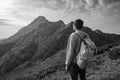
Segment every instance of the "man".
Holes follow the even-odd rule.
[[[82,41],[82,40],[78,34],[79,34],[84,37],[85,36],[88,34],[80,30],[84,27],[83,26],[84,22],[80,19],[77,19],[73,24],[73,29],[76,31],[70,35],[68,42],[67,49],[66,60],[65,65],[66,63],[66,70],[69,71],[71,76],[72,80],[78,80],[78,75],[80,75],[80,79],[82,80],[86,80],[86,76],[85,78],[86,72],[87,62],[84,62],[86,63],[82,66],[84,67],[79,67],[77,63],[78,62],[76,56],[77,58],[77,54],[80,50],[81,45]]]

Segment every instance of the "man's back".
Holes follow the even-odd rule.
[[[70,64],[71,61],[76,62],[74,63],[78,63],[76,61],[76,59],[77,54],[80,50],[82,40],[79,35],[83,36],[81,37],[88,36],[87,33],[86,33],[82,31],[77,31],[73,33],[72,33],[69,38],[67,48],[66,60],[66,64]]]

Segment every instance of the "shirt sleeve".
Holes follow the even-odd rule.
[[[74,58],[75,54],[75,50],[76,38],[74,33],[72,33],[69,38],[67,46],[66,56],[66,60],[65,64],[67,65],[71,65],[70,64]]]

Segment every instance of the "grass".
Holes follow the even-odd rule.
[[[108,57],[113,60],[115,60],[120,59],[120,49],[118,48],[116,48],[111,51],[109,53]]]

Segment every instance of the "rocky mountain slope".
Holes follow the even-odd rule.
[[[87,75],[86,73],[87,80],[120,80],[120,63],[119,65],[120,61],[120,46],[115,47],[111,48],[110,47],[109,51],[103,52],[105,53],[97,56],[96,55],[96,59],[95,61],[90,64],[92,64],[87,70]],[[36,73],[34,73],[34,71],[32,68],[27,70],[25,74],[21,76],[17,75],[16,76],[14,79],[17,80],[70,80],[70,76],[69,74],[65,72],[64,67],[65,66],[60,63],[63,63],[61,59],[60,60],[60,56],[63,60],[62,56],[63,57],[62,51],[58,53],[57,56],[54,56],[50,58],[43,62],[44,64],[43,66],[39,66],[39,68],[41,68],[44,70],[40,70]],[[48,67],[48,63],[52,63],[49,65],[53,65]],[[49,68],[44,68],[46,66]],[[13,78],[13,77],[14,76],[10,77]],[[58,58],[53,58],[56,57]],[[33,71],[29,71],[32,70],[33,70]]]
[[[2,80],[2,76],[4,80],[8,80],[4,78],[4,76],[8,76],[10,75],[14,76],[15,74],[16,72],[16,75],[20,73],[22,75],[26,73],[27,75],[29,70],[33,70],[29,72],[33,74],[34,72],[36,73],[39,71],[46,69],[46,68],[54,66],[53,64],[59,63],[58,64],[58,65],[63,64],[65,59],[65,50],[67,42],[67,40],[70,34],[73,32],[72,27],[72,22],[66,25],[62,22],[64,21],[52,22],[48,21],[45,17],[40,16],[27,26],[18,31],[19,32],[7,39],[0,41],[0,75]],[[84,27],[83,30],[88,33],[93,41],[95,41],[96,45],[99,47],[109,44],[113,45],[112,43],[118,42],[120,39],[120,35],[111,34],[105,33],[101,34],[97,33],[91,29],[87,27]],[[102,47],[101,51],[103,48],[104,50],[109,47],[107,45],[106,47]],[[104,51],[103,52],[99,52],[99,53],[103,53]],[[9,78],[7,79],[10,80]],[[13,73],[14,75],[12,75]]]

